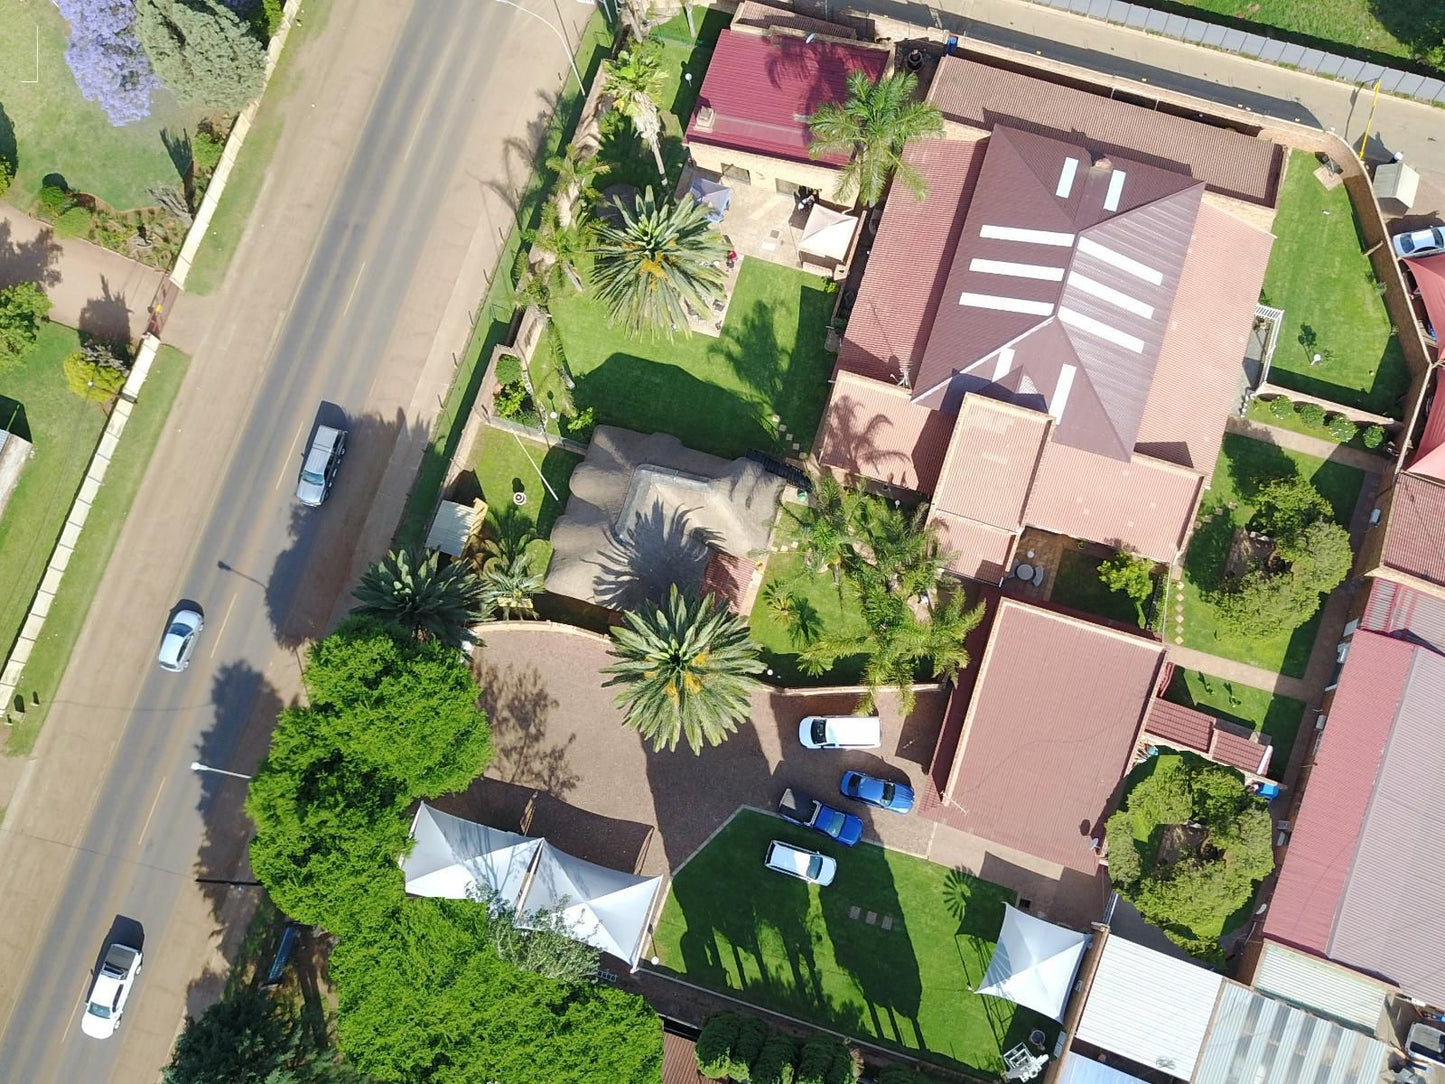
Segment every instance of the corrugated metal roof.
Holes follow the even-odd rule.
[[[1445,584],[1445,486],[1425,477],[1407,472],[1397,476],[1387,524],[1383,560],[1386,565],[1436,584]]]
[[[1208,753],[1216,718],[1203,712],[1157,697],[1151,702],[1144,728],[1147,736],[1157,737],[1164,744],[1204,754]]]
[[[1071,1051],[1065,1054],[1061,1070],[1056,1084],[1146,1084],[1142,1079]]]
[[[809,157],[810,134],[806,119],[825,103],[841,103],[847,100],[847,76],[861,70],[875,81],[884,73],[892,52],[875,46],[818,39],[811,41],[792,35],[760,35],[724,29],[718,38],[686,135],[687,140],[792,161],[842,165],[848,160],[846,155],[829,155],[816,160]],[[709,107],[715,114],[712,125],[705,130],[699,125],[699,113]]]
[[[1371,579],[1370,592],[1360,626],[1372,631],[1412,638],[1440,652],[1445,652],[1445,599],[1380,578]]]
[[[1374,1033],[1384,1011],[1388,987],[1321,958],[1266,940],[1251,984],[1261,992],[1318,1014]]]
[[[1186,1082],[1191,1078],[1209,1027],[1223,977],[1203,968],[1111,934],[1104,946],[1076,1033],[1076,1038]]]
[[[992,525],[934,510],[929,520],[937,526],[941,549],[954,555],[946,567],[953,573],[997,585],[1004,577],[1017,537],[1015,533]]]
[[[1001,124],[1061,138],[1082,140],[1091,150],[1135,158],[1203,180],[1212,190],[1252,202],[1273,206],[1282,162],[1281,150],[1270,142],[1081,89],[1050,82],[969,59],[946,57],[941,59],[928,95],[949,120],[984,129]]]
[[[904,373],[916,374],[942,295],[951,260],[984,158],[985,141],[930,140],[908,145],[902,159],[917,170],[929,188],[922,202],[899,190],[887,200],[838,356],[837,367],[891,382]]]
[[[1226,984],[1195,1078],[1195,1084],[1377,1084],[1385,1065],[1387,1050],[1382,1042],[1232,983]]]
[[[1265,922],[1265,934],[1284,943],[1327,955],[1337,911],[1354,859],[1386,743],[1402,697],[1416,647],[1406,642],[1366,631],[1356,631],[1328,713],[1327,723],[1319,744]]]
[[[984,652],[944,797],[961,812],[964,831],[1092,875],[1098,866],[1091,838],[1100,836],[1110,797],[1128,765],[1165,652],[1160,644],[1006,599],[1000,601],[989,642]]]
[[[1442,376],[1436,375],[1434,383],[1434,396],[1424,429],[1422,430],[1416,452],[1417,459],[1426,456],[1440,446],[1445,443],[1445,399],[1440,396]]]
[[[1019,529],[1032,480],[1052,423],[1050,415],[972,394],[963,401],[932,500],[932,509],[1013,531]]]
[[[748,558],[735,556],[714,547],[704,569],[698,593],[703,596],[713,595],[736,613],[745,612],[745,601],[754,579],[760,571],[756,563]]]
[[[954,418],[912,403],[906,388],[839,370],[824,418],[818,454],[819,462],[857,476],[919,492],[933,491],[949,443]]]
[[[1342,897],[1327,955],[1356,968],[1389,979],[1410,994],[1436,1005],[1445,1005],[1445,841],[1445,743],[1441,739],[1442,710],[1445,706],[1445,657],[1416,647],[1365,818],[1354,860]]]
[[[737,7],[731,23],[731,27],[748,26],[764,30],[774,27],[783,27],[805,33],[814,32],[840,38],[856,39],[858,35],[854,28],[802,15],[785,8],[777,7],[752,0],[743,0]]]

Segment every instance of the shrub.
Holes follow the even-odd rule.
[[[583,442],[589,441],[596,426],[595,407],[589,406],[576,413],[565,417],[566,432],[568,436]]]
[[[496,383],[500,386],[505,386],[522,382],[522,367],[520,358],[510,354],[501,354],[497,360],[495,370]]]
[[[1341,443],[1347,443],[1353,439],[1358,431],[1358,427],[1353,421],[1341,414],[1335,414],[1328,419],[1327,430],[1333,438]]]
[[[54,223],[54,229],[57,236],[67,238],[82,237],[88,232],[92,219],[91,214],[86,208],[78,206],[72,206],[57,217]]]
[[[202,122],[197,128],[191,140],[192,162],[194,171],[199,174],[209,175],[214,171],[221,159],[226,141],[209,122]]]
[[[1106,833],[1109,879],[1117,887],[1131,885],[1137,882],[1142,872],[1141,856],[1132,834],[1130,816],[1121,810],[1111,815],[1106,822]]]
[[[72,205],[72,197],[69,191],[62,185],[48,181],[42,185],[39,197],[39,204],[42,215],[53,220],[61,216]]]
[[[743,1020],[740,1026],[737,1040],[733,1046],[729,1076],[739,1084],[750,1084],[751,1078],[750,1074],[752,1065],[757,1061],[769,1036],[769,1028],[761,1019],[749,1017]]]
[[[1269,401],[1269,410],[1274,417],[1282,419],[1287,418],[1293,413],[1295,408],[1293,402],[1288,397],[1280,395]]]
[[[1316,428],[1323,426],[1325,419],[1325,409],[1318,404],[1310,402],[1301,402],[1297,408],[1297,414],[1306,425]]]
[[[1376,423],[1365,428],[1361,436],[1362,442],[1367,449],[1373,450],[1379,448],[1384,442],[1386,434],[1384,428]]]
[[[525,387],[520,383],[511,383],[498,388],[494,397],[494,404],[497,414],[504,418],[514,418],[523,412],[523,408],[528,399]]]
[[[4,158],[0,158],[0,197],[3,197],[8,190],[13,180],[13,167],[10,161]]]
[[[792,1036],[779,1030],[772,1030],[750,1072],[750,1084],[794,1084],[797,1046]]]
[[[709,1017],[702,1027],[695,1049],[699,1072],[706,1078],[714,1080],[724,1079],[730,1070],[732,1051],[737,1039],[743,1018],[737,1013],[723,1012]]]
[[[35,344],[41,322],[47,318],[53,302],[34,283],[22,282],[0,290],[0,372],[20,362]]]
[[[125,370],[89,360],[83,352],[74,352],[63,360],[63,369],[67,385],[72,392],[84,400],[95,402],[107,402],[120,392],[126,381]]]
[[[1153,570],[1156,564],[1149,559],[1120,551],[1101,563],[1098,569],[1098,575],[1101,583],[1113,592],[1121,592],[1136,602],[1143,602],[1151,596],[1154,590]]]

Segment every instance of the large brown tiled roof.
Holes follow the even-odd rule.
[[[1272,143],[1230,130],[960,57],[942,58],[928,95],[948,119],[982,129],[1005,125],[1062,139],[1082,142],[1092,150],[1120,155],[1182,173],[1206,183],[1214,192],[1273,207],[1282,164],[1282,150]]]
[[[1215,717],[1157,696],[1151,703],[1144,727],[1146,733],[1175,748],[1180,748],[1204,754],[1208,754],[1215,721]]]
[[[1432,583],[1445,585],[1445,484],[1407,471],[1397,476],[1390,508],[1382,559],[1390,567]]]
[[[857,476],[924,493],[933,491],[949,442],[954,418],[912,403],[908,392],[902,387],[839,370],[823,420],[821,435],[817,443],[819,463]]]
[[[904,372],[915,375],[936,315],[950,264],[981,164],[986,141],[930,140],[908,146],[903,159],[919,171],[929,190],[921,202],[897,187],[887,200],[857,298],[852,309],[837,360],[837,367],[891,382]]]
[[[703,596],[711,595],[726,605],[735,613],[744,613],[748,610],[747,600],[755,577],[761,574],[757,564],[747,557],[741,557],[713,548],[704,569],[698,593]]]
[[[1014,531],[1021,525],[1035,471],[1049,435],[1051,415],[976,395],[966,396],[958,414],[949,447],[933,496],[931,509]]]
[[[977,521],[934,510],[929,520],[936,525],[941,548],[952,555],[946,567],[957,574],[988,583],[997,583],[1001,581],[1007,569],[1017,536],[1015,532]]]
[[[970,834],[1091,874],[1098,868],[1091,838],[1101,837],[1110,798],[1127,768],[1164,658],[1163,645],[1005,599],[1001,601],[984,655],[944,796]]]

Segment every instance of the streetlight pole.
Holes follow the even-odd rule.
[[[193,772],[206,772],[224,775],[244,780],[249,780],[253,778],[252,776],[236,772],[209,766],[196,761],[191,763],[190,767]]]
[[[541,15],[512,0],[495,0],[495,2],[505,4],[518,10],[547,26],[558,39],[562,46],[572,72],[577,82],[581,94],[585,97],[586,89],[576,65],[571,48],[561,30]]]

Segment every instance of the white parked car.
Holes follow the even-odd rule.
[[[141,970],[142,956],[140,949],[116,943],[108,948],[81,1018],[81,1028],[84,1034],[99,1039],[109,1038],[117,1029],[136,978]]]
[[[799,727],[799,739],[804,747],[812,749],[862,749],[877,748],[881,746],[881,722],[878,716],[808,716],[801,720]]]
[[[1445,227],[1437,226],[1395,235],[1392,239],[1392,246],[1398,257],[1423,258],[1445,253]]]
[[[298,481],[296,495],[299,502],[310,507],[319,507],[329,495],[342,459],[346,451],[347,431],[326,425],[318,425],[315,436],[306,454]]]
[[[161,668],[171,672],[182,672],[188,665],[197,639],[204,626],[201,613],[189,608],[182,608],[172,617],[162,640],[158,661]]]
[[[774,840],[769,843],[765,856],[765,866],[769,869],[789,875],[813,884],[824,886],[831,884],[835,877],[837,866],[836,860],[831,857],[790,845],[778,840]]]

